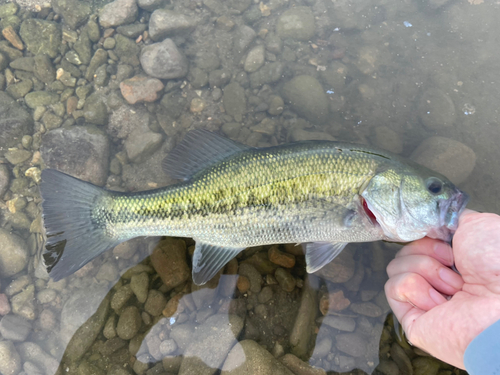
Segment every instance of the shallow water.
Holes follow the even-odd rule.
[[[263,373],[287,374],[362,373],[447,375],[462,372],[432,358],[397,338],[383,290],[386,266],[401,246],[387,243],[351,244],[334,262],[316,275],[306,275],[300,248],[292,245],[247,249],[211,282],[200,288],[190,281],[190,257],[194,249],[192,240],[140,238],[121,245],[99,257],[72,276],[55,283],[38,267],[41,238],[38,189],[39,171],[48,165],[110,189],[126,191],[147,190],[173,182],[161,172],[161,161],[189,129],[203,128],[216,131],[250,146],[265,146],[305,139],[337,139],[373,145],[407,156],[442,172],[471,196],[469,208],[499,213],[498,132],[498,45],[500,4],[480,0],[376,1],[318,0],[299,1],[201,0],[167,2],[149,7],[143,0],[137,13],[123,6],[111,11],[104,22],[96,16],[103,3],[57,2],[61,9],[44,8],[44,3],[27,0],[19,3],[30,10],[0,3],[0,27],[12,29],[0,43],[1,89],[17,99],[19,106],[0,96],[0,218],[2,245],[0,249],[0,352],[5,355],[0,371],[11,374],[217,374],[253,374],[260,365]],[[181,56],[173,60],[173,73],[156,62],[139,60],[141,49],[170,37]],[[168,31],[150,24],[152,10],[161,8],[177,12],[169,15]],[[173,74],[175,78],[146,81],[126,80],[152,70],[159,74]],[[26,31],[30,19],[44,20]],[[127,18],[119,29],[113,16]],[[28,36],[42,34],[43,44]],[[21,50],[12,34],[18,36],[25,49]]]

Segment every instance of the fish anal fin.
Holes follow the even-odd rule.
[[[306,255],[307,273],[313,273],[317,271],[333,260],[344,249],[347,244],[346,242],[314,242],[310,243],[303,244]]]

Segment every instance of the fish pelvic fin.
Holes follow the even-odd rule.
[[[46,239],[45,247],[42,253],[42,261],[50,277],[57,281],[75,272],[103,252],[117,245],[122,241],[109,237],[106,233],[104,225],[93,218],[93,209],[100,198],[112,194],[106,190],[84,181],[75,178],[53,169],[46,169],[42,171],[40,189],[42,199],[42,217],[45,229]]]

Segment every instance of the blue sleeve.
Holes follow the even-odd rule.
[[[486,329],[475,338],[467,347],[464,356],[464,364],[467,371],[470,375],[484,375],[488,374],[495,375],[500,375],[500,320]]]

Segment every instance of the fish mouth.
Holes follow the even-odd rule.
[[[446,200],[442,200],[439,202],[440,214],[440,225],[449,229],[450,231],[455,232],[458,227],[459,216],[465,208],[469,200],[469,196],[464,192],[458,189],[456,189],[454,194],[453,194],[452,198]]]

